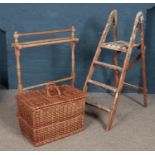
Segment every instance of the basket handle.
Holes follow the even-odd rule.
[[[46,89],[47,97],[52,97],[50,93],[50,89],[54,89],[53,88],[57,91],[58,96],[61,96],[61,94],[60,90],[56,84],[50,84],[46,86]]]

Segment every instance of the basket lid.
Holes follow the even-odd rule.
[[[59,104],[70,101],[86,97],[86,94],[81,91],[78,89],[68,85],[63,85],[61,86],[57,86],[61,93],[61,95],[59,95],[56,93],[51,94],[51,96],[49,97],[47,96],[47,92],[46,88],[41,89],[37,90],[33,90],[19,94],[18,96],[17,94],[17,99],[24,100],[28,105],[29,106],[33,109],[37,109],[45,107],[51,105]]]

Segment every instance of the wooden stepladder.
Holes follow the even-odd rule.
[[[117,38],[117,10],[113,10],[110,14],[106,25],[100,40],[94,57],[84,85],[83,91],[87,93],[88,87],[90,84],[112,91],[114,94],[114,100],[112,104],[112,108],[111,109],[97,104],[87,103],[93,106],[109,113],[107,129],[108,130],[112,129],[112,125],[118,105],[121,91],[122,91],[123,87],[124,86],[128,87],[132,89],[140,90],[143,92],[144,96],[144,107],[148,106],[147,105],[147,97],[146,76],[145,55],[144,34],[144,17],[142,12],[138,12],[136,16],[133,28],[129,42],[123,41],[118,41]],[[97,65],[108,68],[114,70],[115,86],[116,87],[113,87],[103,83],[95,81],[91,79],[93,75],[95,68]],[[142,66],[142,72],[143,86],[141,87],[136,86],[125,82],[126,75],[128,70],[135,64],[140,60],[141,58]],[[103,48],[108,49],[114,50],[114,65],[98,61],[99,58]],[[105,42],[106,37],[110,28],[113,24],[114,30],[114,42]],[[123,67],[118,66],[118,53],[121,53],[119,52],[123,52],[126,54],[124,62]],[[132,52],[134,48],[140,49],[140,53],[130,64],[130,60]],[[140,35],[141,39],[140,38],[140,43],[135,43],[136,36],[138,31],[140,31]]]

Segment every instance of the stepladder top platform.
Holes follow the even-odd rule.
[[[107,42],[106,42],[102,44],[102,48],[105,48],[118,51],[127,52],[127,50],[129,46],[129,42],[120,40],[121,41]],[[134,43],[133,48],[139,48],[140,46],[140,44]]]

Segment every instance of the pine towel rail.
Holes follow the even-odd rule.
[[[14,35],[14,42],[11,46],[15,48],[16,62],[17,68],[18,86],[18,93],[22,93],[22,91],[35,88],[44,86],[50,83],[57,83],[72,80],[72,86],[74,86],[75,82],[75,53],[74,55],[75,49],[75,43],[79,41],[79,39],[75,37],[75,32],[76,30],[73,25],[71,28],[67,29],[57,30],[53,30],[41,32],[23,33],[19,33],[15,32]],[[56,44],[60,44],[63,43],[70,43],[71,47],[71,58],[72,64],[71,71],[71,75],[70,77],[66,77],[62,79],[52,81],[44,83],[31,86],[25,88],[24,89],[22,85],[21,72],[20,57],[21,49],[26,48],[34,47],[38,46],[51,45]],[[26,37],[40,35],[46,35],[60,33],[60,34],[68,32],[69,32],[72,34],[68,37],[62,37],[49,39],[39,40],[30,41],[22,42],[19,41],[20,37]]]

